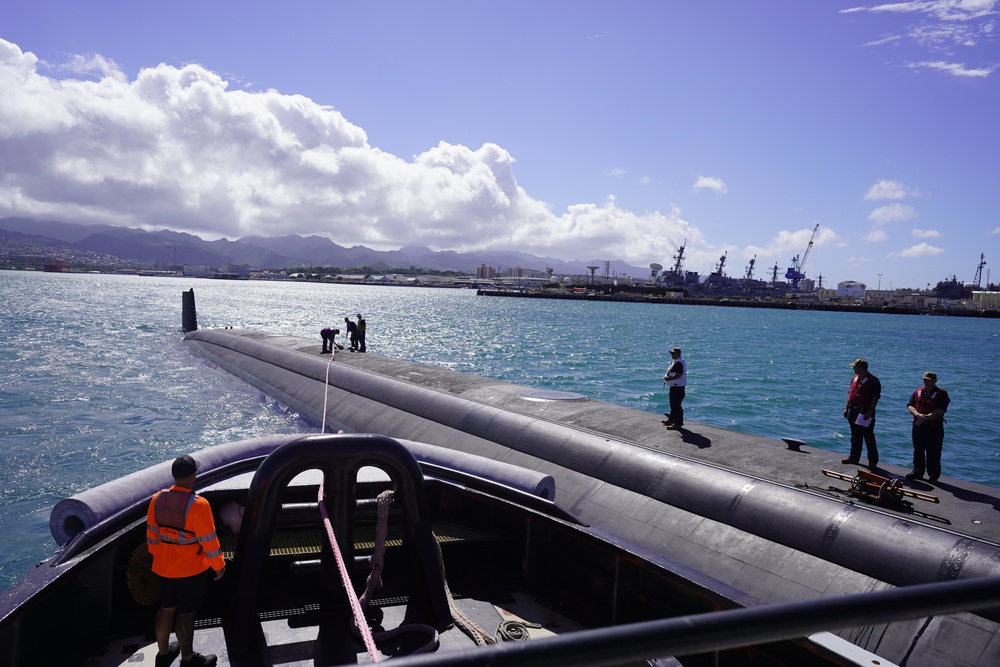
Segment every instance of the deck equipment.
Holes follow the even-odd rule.
[[[848,492],[855,497],[880,503],[898,504],[903,501],[904,497],[910,497],[933,503],[940,503],[937,496],[905,488],[899,478],[890,478],[881,476],[871,472],[859,469],[854,476],[824,469],[822,474],[852,483]]]

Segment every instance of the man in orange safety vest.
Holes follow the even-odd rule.
[[[196,612],[204,600],[208,570],[214,570],[215,581],[221,579],[226,570],[209,502],[193,492],[199,466],[189,454],[176,458],[172,466],[173,486],[156,494],[150,503],[147,514],[147,546],[153,558],[152,569],[160,584],[160,607],[156,616],[154,629],[158,647],[155,667],[168,667],[180,653],[181,664],[190,667],[213,667],[218,656],[195,653],[193,649],[194,621]],[[169,644],[171,629],[177,635],[177,644]]]

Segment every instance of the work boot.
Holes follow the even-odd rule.
[[[176,642],[170,642],[168,649],[168,653],[164,654],[159,654],[157,651],[155,658],[155,667],[169,667],[180,654],[179,644]]]
[[[184,661],[182,660],[180,664],[187,667],[214,667],[217,663],[217,656],[214,654],[205,655],[198,653],[194,653],[189,661]]]
[[[842,464],[856,465],[859,464],[859,459],[848,458],[844,458],[843,460],[842,458]]]

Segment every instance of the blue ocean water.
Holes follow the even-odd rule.
[[[672,345],[681,346],[690,368],[685,420],[768,436],[801,438],[813,446],[846,453],[848,430],[842,415],[853,358],[866,357],[884,386],[876,430],[883,462],[906,466],[910,459],[910,418],[904,406],[924,370],[935,370],[952,397],[945,443],[944,474],[1000,487],[1000,425],[987,415],[998,392],[993,373],[1000,365],[1000,321],[979,319],[479,297],[471,290],[236,281],[0,271],[0,516],[0,590],[7,587],[56,547],[48,528],[49,511],[56,501],[139,468],[217,443],[275,433],[319,430],[247,385],[204,364],[187,351],[180,332],[182,292],[194,287],[200,328],[245,327],[315,338],[319,350],[318,330],[360,312],[366,316],[370,351],[535,387],[580,392],[599,400],[657,413],[668,408],[662,377]]]

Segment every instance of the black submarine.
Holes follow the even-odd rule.
[[[558,503],[578,520],[621,537],[733,587],[759,603],[793,603],[942,582],[955,582],[1000,576],[1000,492],[990,487],[950,479],[934,505],[916,499],[890,504],[864,502],[822,473],[825,468],[844,469],[835,453],[691,423],[681,432],[664,431],[657,415],[594,401],[581,394],[540,390],[372,354],[321,355],[319,342],[261,331],[228,329],[192,331],[185,336],[189,347],[210,364],[236,376],[327,430],[405,438],[542,473],[552,478]],[[838,637],[888,662],[903,665],[1000,665],[1000,599],[995,609],[871,624],[837,632]]]

